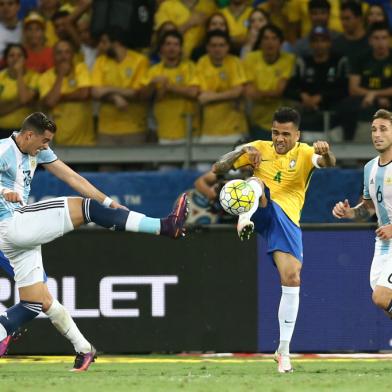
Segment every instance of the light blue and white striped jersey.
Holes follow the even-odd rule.
[[[46,163],[50,163],[58,159],[55,153],[50,149],[40,151],[36,156],[31,156],[22,152],[17,145],[15,141],[15,134],[8,138],[0,140],[0,187],[9,189],[17,192],[22,196],[24,203],[27,203],[31,187],[30,186],[35,171],[38,164]],[[12,203],[5,200],[4,197],[0,197],[0,221],[12,216],[15,209],[21,207],[21,203]]]
[[[375,208],[379,226],[392,224],[392,163],[384,165],[379,165],[379,156],[366,163],[364,170],[364,185],[363,198],[373,201]],[[386,254],[392,251],[392,240],[383,241],[376,237],[375,254]]]

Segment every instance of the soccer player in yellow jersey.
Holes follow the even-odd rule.
[[[244,60],[244,66],[248,82],[245,88],[245,95],[252,105],[250,114],[251,132],[254,139],[270,139],[270,126],[274,111],[283,104],[283,95],[285,88],[294,68],[295,59],[292,54],[281,52],[281,48],[283,41],[283,33],[278,27],[268,24],[260,30],[258,42],[256,45],[259,49],[247,54]]]
[[[148,98],[154,97],[154,102],[153,106],[154,114],[157,125],[157,131],[159,142],[165,144],[184,142],[186,137],[187,130],[188,122],[187,115],[194,123],[197,112],[196,99],[198,92],[198,82],[195,76],[195,66],[193,62],[181,59],[182,45],[182,35],[177,31],[167,31],[161,38],[158,44],[160,54],[162,61],[150,68],[142,82],[145,87],[140,93]]]
[[[247,165],[252,165],[254,169],[254,176],[247,180],[254,190],[257,201],[249,212],[240,215],[237,228],[240,239],[248,239],[254,228],[266,239],[268,246],[267,253],[271,256],[278,270],[282,286],[282,294],[278,314],[280,329],[280,343],[275,355],[275,359],[278,363],[278,371],[283,373],[292,371],[289,352],[289,347],[296,321],[299,306],[300,274],[303,259],[301,230],[299,226],[300,214],[304,203],[305,193],[312,173],[315,168],[334,166],[336,161],[327,142],[321,141],[314,143],[313,147],[299,142],[300,134],[299,128],[300,116],[296,110],[286,107],[281,107],[274,113],[272,125],[272,141],[257,141],[240,146],[235,150],[223,156],[213,165],[213,171],[218,174],[229,171],[232,167],[237,168]],[[261,208],[258,207],[260,198]]]
[[[199,80],[201,93],[198,98],[202,108],[201,137],[199,142],[217,142],[221,141],[235,143],[246,132],[247,127],[244,109],[241,100],[246,79],[242,64],[239,58],[229,54],[229,46],[230,40],[227,32],[219,30],[212,30],[207,35],[207,54],[200,59],[197,64],[197,76]]]
[[[57,124],[58,128],[55,138],[57,145],[74,146],[87,146],[95,144],[95,136],[93,126],[93,114],[92,103],[90,99],[90,90],[91,84],[90,75],[86,64],[82,63],[75,64],[74,59],[75,53],[73,43],[67,40],[59,40],[54,47],[54,60],[55,66],[42,74],[39,80],[39,90],[42,102],[50,111]]]
[[[103,145],[127,145],[145,143],[147,108],[146,102],[141,101],[139,94],[141,87],[141,82],[148,69],[148,60],[145,56],[127,48],[124,41],[124,37],[121,32],[113,30],[101,37],[100,44],[105,53],[97,58],[92,71],[92,97],[101,101],[99,113],[98,142]]]

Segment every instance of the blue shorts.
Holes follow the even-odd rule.
[[[281,251],[292,255],[301,262],[303,261],[303,255],[302,234],[301,230],[286,214],[279,205],[270,199],[269,194],[269,189],[265,187],[265,193],[268,200],[268,204],[266,208],[258,208],[251,220],[255,223],[255,230],[264,237],[267,242],[267,253],[271,255],[275,251]]]

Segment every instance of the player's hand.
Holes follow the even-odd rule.
[[[205,92],[201,92],[198,97],[198,100],[201,105],[204,105],[214,101],[214,100],[216,96],[215,92],[211,91],[203,91]]]
[[[113,200],[109,207],[112,208],[119,208],[124,209],[128,211],[129,209],[125,206],[122,205],[114,200]]]
[[[124,111],[128,108],[128,103],[126,99],[120,95],[118,94],[113,94],[112,98],[115,105],[119,110]]]
[[[354,217],[354,213],[352,208],[351,208],[349,203],[347,199],[343,202],[339,201],[341,202],[336,203],[332,211],[333,216],[339,219],[347,218],[349,219],[353,219]]]
[[[382,240],[387,240],[392,239],[392,225],[386,225],[378,228],[375,232],[378,237]]]
[[[321,155],[325,155],[329,153],[330,149],[329,144],[325,141],[317,141],[313,143],[313,145],[315,154]]]
[[[244,153],[248,154],[248,158],[250,163],[253,167],[254,168],[258,168],[261,162],[261,155],[259,151],[255,147],[251,146],[244,146],[243,149]]]
[[[363,98],[362,103],[362,107],[368,107],[372,105],[373,105],[374,102],[376,97],[376,93],[372,91],[369,91]]]
[[[20,202],[18,203],[24,204],[23,200],[20,194],[17,192],[10,190],[6,190],[3,190],[2,195],[5,200],[11,202],[15,203]]]

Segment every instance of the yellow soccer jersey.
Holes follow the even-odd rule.
[[[247,129],[244,109],[240,100],[231,100],[229,101],[215,102],[203,106],[201,131],[201,135],[206,136],[227,136],[235,134],[244,133]],[[241,61],[235,56],[229,55],[225,58],[222,66],[218,67],[212,64],[208,55],[204,55],[197,63],[197,77],[200,83],[200,90],[205,91],[223,92],[238,86],[243,85],[247,81]]]
[[[92,87],[116,87],[134,89],[140,89],[142,80],[148,70],[148,59],[143,55],[129,49],[125,58],[120,63],[104,55],[98,57],[94,65],[92,73]],[[115,105],[111,103],[102,102],[100,107],[99,116],[99,132],[108,135],[120,135],[141,133],[146,131],[147,103],[135,101],[128,101],[128,108],[125,110],[118,110]]]
[[[163,98],[154,102],[154,114],[157,124],[158,135],[160,139],[176,140],[185,138],[187,122],[186,115],[192,115],[194,124],[197,124],[197,109],[196,102],[178,95],[171,93],[167,93]],[[181,86],[197,86],[199,84],[195,75],[195,66],[193,62],[184,60],[177,67],[171,68],[166,67],[162,62],[150,68],[142,83],[146,87],[156,76],[164,76],[168,78],[170,84],[175,84]]]
[[[295,57],[291,54],[282,52],[278,60],[272,64],[266,63],[260,50],[248,53],[244,60],[244,65],[246,74],[248,81],[253,83],[258,90],[265,91],[277,88],[279,82],[283,79],[289,79],[293,71],[295,61]],[[283,98],[264,98],[253,102],[251,114],[252,123],[256,124],[265,129],[270,129],[273,113],[281,106],[284,101]]]
[[[183,4],[181,0],[165,0],[160,5],[155,15],[155,29],[158,29],[164,22],[168,21],[172,22],[178,26],[180,26],[187,22],[193,12],[201,12],[208,16],[217,10],[214,0],[196,0],[194,5],[191,10]],[[187,30],[184,35],[183,55],[187,58],[189,57],[193,49],[200,44],[204,36],[204,25],[198,25]]]
[[[289,5],[293,0],[288,1],[290,2],[284,2],[282,9],[282,13],[281,14],[277,14],[274,12],[272,12],[268,2],[264,2],[259,5],[258,8],[259,8],[266,12],[270,17],[270,22],[280,28],[283,32],[285,35],[286,23],[285,18],[289,20],[289,14],[291,10],[289,9]]]
[[[3,101],[4,103],[14,101],[17,99],[18,95],[17,80],[10,77],[7,70],[2,70],[4,71],[0,71],[0,106]],[[27,105],[16,110],[10,113],[0,117],[0,128],[19,128],[23,120],[31,113],[32,109],[30,105]],[[24,80],[27,86],[33,90],[37,90],[38,74],[30,70],[27,70],[24,76]]]
[[[256,148],[260,151],[262,161],[259,167],[254,171],[254,175],[262,180],[269,189],[270,193],[271,199],[278,204],[292,221],[299,226],[299,221],[305,198],[305,195],[314,167],[312,160],[314,149],[308,145],[303,143],[296,143],[293,149],[284,155],[276,153],[275,149],[271,141],[262,141],[260,140],[247,144]],[[250,163],[247,154],[243,154],[234,164],[235,169]]]
[[[79,101],[69,102],[61,102],[52,109],[51,113],[57,125],[57,130],[55,136],[55,142],[62,145],[74,145],[78,146],[87,145],[92,145],[96,142],[93,127],[92,102],[89,100],[84,102]],[[80,63],[75,66],[74,73],[64,78],[62,82],[61,91],[62,94],[68,94],[73,92],[80,88],[91,87],[91,82],[90,75],[86,65],[84,63]],[[56,79],[56,75],[54,67],[41,75],[39,82],[39,90],[41,98],[45,97],[52,88]]]
[[[230,11],[229,7],[226,7],[221,10],[221,12],[225,17],[228,23],[230,35],[232,37],[235,39],[245,38],[247,34],[248,30],[248,21],[249,17],[253,10],[253,7],[247,7],[237,19]]]

